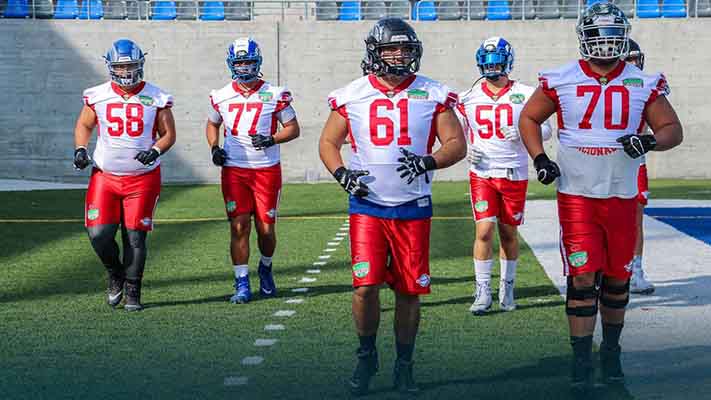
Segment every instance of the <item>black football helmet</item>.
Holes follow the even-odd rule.
[[[579,44],[580,55],[585,59],[608,60],[625,59],[629,50],[629,35],[631,28],[628,20],[622,11],[614,4],[607,2],[598,2],[589,7],[579,18],[576,28]]]
[[[631,39],[629,39],[629,50],[628,55],[625,61],[634,64],[643,71],[644,66],[645,56],[640,47],[638,43]]]
[[[385,18],[376,22],[365,40],[369,71],[378,75],[389,74],[403,76],[415,74],[419,70],[422,53],[422,45],[413,28],[401,18]],[[388,48],[401,48],[400,55],[383,57],[383,50]]]

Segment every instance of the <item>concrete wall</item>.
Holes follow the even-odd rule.
[[[0,177],[78,181],[86,180],[87,172],[77,173],[71,167],[72,143],[74,121],[81,106],[81,90],[107,80],[107,73],[101,57],[114,39],[122,37],[134,38],[147,52],[146,79],[175,94],[178,143],[165,157],[164,181],[216,181],[219,170],[211,165],[203,131],[209,90],[223,85],[230,79],[224,61],[225,48],[233,38],[247,34],[256,38],[262,47],[265,58],[263,70],[266,80],[290,86],[294,94],[294,102],[302,127],[302,138],[282,147],[285,178],[290,182],[329,178],[317,156],[317,139],[328,112],[325,99],[328,93],[360,75],[359,64],[363,51],[362,39],[372,23],[304,22],[297,21],[213,22],[176,21],[164,22],[128,21],[4,21],[0,24],[0,85],[4,98],[0,103]],[[654,154],[649,159],[650,175],[654,177],[711,178],[711,158],[705,155],[711,148],[711,140],[706,134],[711,128],[711,123],[704,115],[707,97],[711,90],[711,38],[711,19],[687,19],[683,20],[633,20],[633,36],[646,51],[648,70],[664,70],[672,88],[671,100],[685,126],[685,143],[673,152]],[[468,89],[474,77],[473,54],[480,41],[488,36],[502,35],[515,45],[517,58],[513,76],[531,84],[535,82],[536,71],[563,63],[578,56],[573,20],[548,21],[468,22],[414,23],[425,49],[421,72],[460,90]],[[464,162],[438,175],[442,179],[465,179],[466,166]]]

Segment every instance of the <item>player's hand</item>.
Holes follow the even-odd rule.
[[[88,154],[87,150],[83,147],[75,148],[74,154],[74,158],[73,163],[75,170],[82,170],[91,165],[92,161]]]
[[[557,164],[553,161],[549,159],[545,153],[540,153],[534,160],[534,165],[537,171],[537,177],[540,182],[546,185],[552,183],[555,179],[561,175],[560,170]]]
[[[216,145],[214,146],[213,146],[211,150],[212,158],[212,162],[217,166],[223,166],[226,162],[227,158],[227,154],[225,150]]]
[[[148,166],[153,165],[160,155],[160,152],[154,147],[149,150],[145,150],[138,153],[134,158],[136,160],[142,163],[143,165]]]
[[[519,141],[520,139],[520,135],[519,131],[517,127],[512,125],[513,126],[510,126],[502,127],[501,130],[504,135],[504,139],[507,141]]]
[[[254,134],[256,135],[251,136],[252,144],[256,150],[263,150],[276,144],[272,135],[267,136],[258,134]]]
[[[397,172],[401,172],[400,177],[406,180],[408,184],[412,183],[416,177],[425,174],[426,183],[429,183],[429,177],[426,173],[427,171],[436,169],[436,163],[433,157],[429,155],[425,156],[421,156],[413,153],[404,148],[401,147],[400,150],[404,157],[397,158],[402,165],[397,168]]]
[[[347,193],[357,197],[366,197],[369,193],[369,189],[366,184],[360,181],[361,177],[369,175],[369,171],[361,170],[350,170],[340,166],[333,174],[334,177]]]
[[[617,142],[622,144],[625,152],[632,158],[635,159],[640,157],[655,148],[657,142],[654,135],[633,135],[630,134],[617,138]]]
[[[475,166],[482,162],[485,156],[484,152],[476,146],[472,145],[468,150],[467,159],[471,164],[471,165]]]

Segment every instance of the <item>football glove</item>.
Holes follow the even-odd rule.
[[[537,171],[537,177],[540,182],[546,185],[552,183],[555,179],[561,175],[560,170],[557,164],[553,161],[549,159],[545,153],[540,153],[534,160],[534,165]]]
[[[369,193],[369,189],[366,184],[360,181],[360,177],[369,175],[369,171],[361,170],[350,170],[340,166],[333,174],[334,177],[346,192],[357,197],[366,197]]]
[[[145,150],[137,153],[134,159],[138,161],[144,165],[147,166],[153,165],[160,155],[159,150],[154,146],[149,150]]]
[[[268,136],[256,134],[251,137],[252,143],[256,150],[263,150],[274,145],[275,145],[274,137],[270,135]]]
[[[471,146],[468,151],[467,159],[470,163],[471,165],[475,166],[482,162],[485,156],[483,151],[477,147],[475,146]]]
[[[216,145],[214,146],[213,146],[211,150],[212,158],[212,162],[217,166],[223,166],[226,162],[227,158],[227,154],[224,149],[220,148],[220,147]]]
[[[502,128],[501,129],[501,130],[504,135],[504,139],[508,141],[516,141],[520,140],[520,134],[518,128],[515,126],[507,126]]]
[[[436,169],[436,163],[434,158],[430,155],[422,156],[413,153],[404,148],[399,148],[404,157],[397,158],[401,165],[397,168],[397,172],[401,172],[400,177],[407,180],[408,185],[412,183],[416,177],[425,174],[426,183],[429,183],[429,176],[427,175],[427,171]]]
[[[657,143],[654,135],[633,135],[629,134],[624,136],[617,138],[617,142],[622,144],[625,152],[632,158],[635,159],[640,157],[650,151],[654,149]]]
[[[75,149],[73,163],[75,170],[84,170],[87,166],[91,165],[92,161],[85,147],[79,147]]]

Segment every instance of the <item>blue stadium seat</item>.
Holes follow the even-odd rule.
[[[683,18],[687,16],[687,12],[686,7],[685,0],[663,0],[662,9],[662,16],[666,18]]]
[[[657,18],[661,17],[661,10],[659,4],[657,0],[637,0],[637,17],[642,18]]]
[[[28,0],[9,0],[3,14],[4,18],[28,18],[30,15],[30,9],[29,5]]]
[[[77,19],[79,12],[79,8],[76,0],[57,0],[55,7],[55,11],[54,16],[55,19]]]
[[[225,19],[225,14],[224,3],[220,1],[206,1],[201,3],[200,10],[200,20],[211,21],[221,21]]]
[[[432,21],[437,19],[437,13],[434,2],[430,1],[420,1],[415,4],[412,10],[412,20],[428,21]]]
[[[151,20],[175,20],[177,16],[176,4],[175,1],[157,1],[152,3]]]
[[[489,0],[487,8],[487,19],[492,20],[509,20],[512,18],[509,4],[509,0]]]
[[[607,0],[586,0],[586,8],[588,8],[594,4],[600,2],[605,1]]]
[[[344,21],[356,21],[361,19],[360,3],[356,1],[346,1],[341,4],[339,11],[339,20]]]
[[[104,14],[103,9],[103,5],[101,0],[83,0],[79,10],[79,19],[102,19]]]

